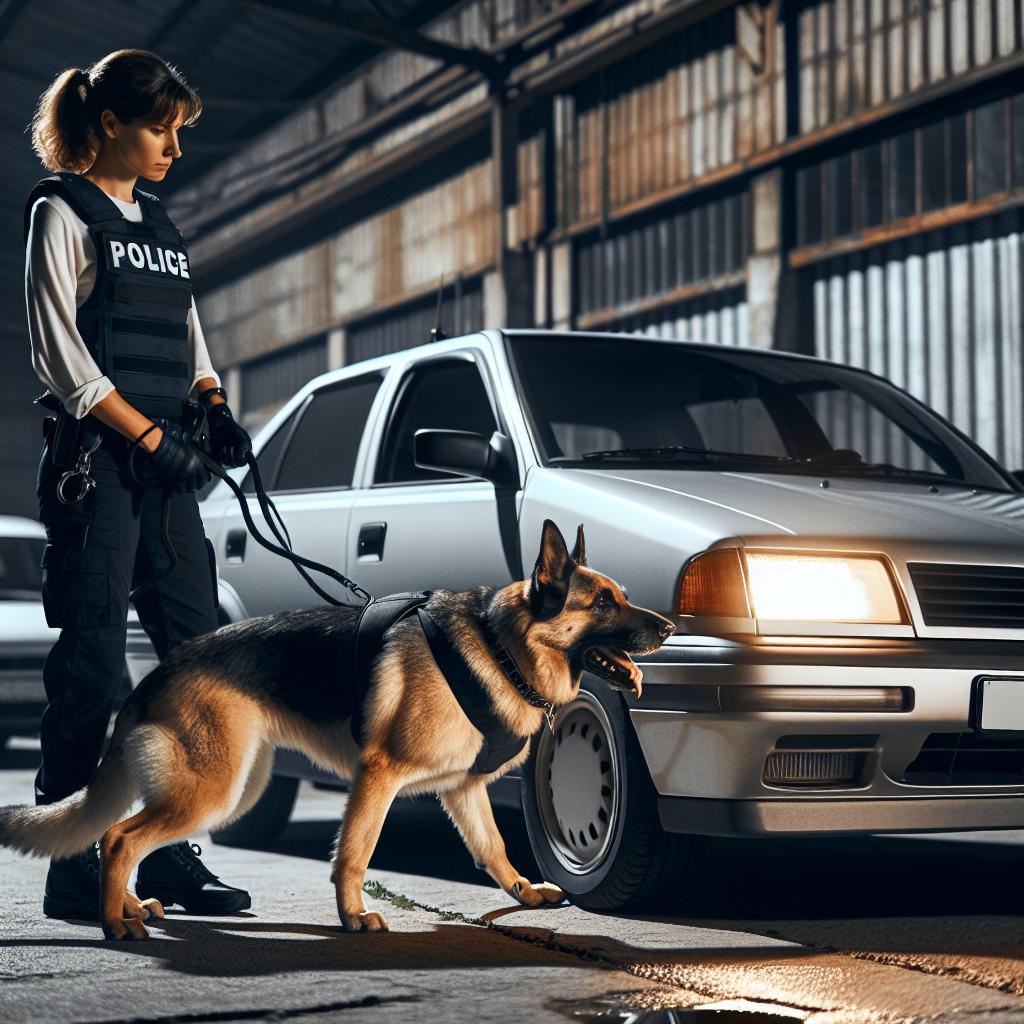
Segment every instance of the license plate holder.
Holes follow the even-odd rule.
[[[972,719],[977,734],[990,737],[1021,737],[1024,733],[1024,677],[979,677],[975,682]]]

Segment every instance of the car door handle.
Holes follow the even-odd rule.
[[[382,560],[387,523],[382,522],[362,524],[358,537],[357,550],[357,557],[361,560]]]
[[[244,561],[247,533],[246,529],[234,529],[228,531],[226,538],[225,551],[226,560],[230,562],[240,562]]]

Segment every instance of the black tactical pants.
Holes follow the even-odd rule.
[[[41,721],[42,764],[36,778],[36,803],[52,803],[87,784],[99,760],[112,710],[124,673],[129,591],[169,563],[161,538],[162,492],[155,488],[140,489],[126,473],[129,442],[105,427],[103,442],[93,455],[91,474],[97,485],[84,500],[66,506],[57,499],[56,486],[62,472],[51,464],[48,442],[44,447],[37,479],[40,518],[49,537],[43,558],[43,600],[47,623],[62,630],[45,662],[43,675],[48,704]],[[212,548],[206,540],[195,494],[172,494],[170,501],[169,538],[178,559],[174,570],[138,597],[135,606],[141,623],[161,660],[177,643],[216,629],[216,583]]]

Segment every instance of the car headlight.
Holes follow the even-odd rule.
[[[907,621],[886,563],[877,556],[832,556],[744,551],[753,615],[759,619],[901,624]]]
[[[680,587],[679,614],[691,616],[750,620],[775,623],[907,625],[910,621],[887,562],[882,556],[853,554],[834,555],[809,552],[748,549],[729,547],[701,553],[688,562]]]

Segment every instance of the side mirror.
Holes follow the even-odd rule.
[[[488,479],[498,487],[517,488],[519,483],[514,447],[509,437],[497,431],[488,439],[482,435],[470,432],[440,429],[420,429],[415,432],[413,442],[413,459],[417,467]]]

